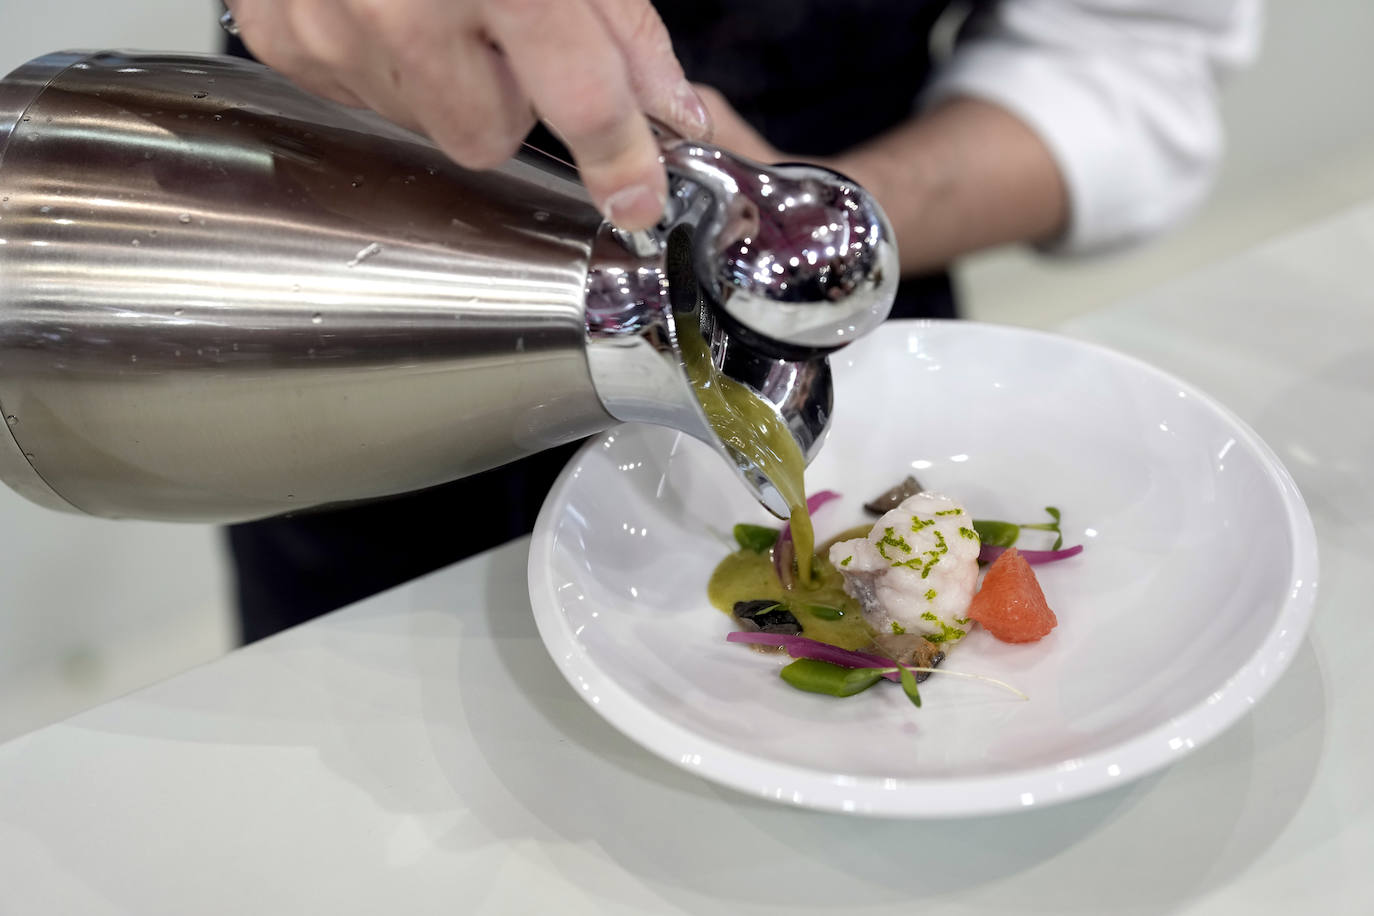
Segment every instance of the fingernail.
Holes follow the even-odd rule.
[[[620,228],[630,230],[646,229],[654,225],[662,218],[666,204],[666,198],[646,185],[637,185],[617,191],[605,200],[604,209],[607,219]]]
[[[702,98],[689,81],[684,80],[675,92],[676,111],[678,123],[685,129],[684,136],[689,139],[702,140],[707,139],[711,130],[711,119],[707,108]]]

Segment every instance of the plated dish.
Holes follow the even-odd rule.
[[[741,522],[733,527],[736,548],[717,564],[708,584],[709,601],[739,627],[725,638],[763,651],[784,652],[793,659],[777,672],[783,681],[800,690],[843,698],[865,692],[885,679],[896,682],[917,709],[922,703],[919,684],[933,674],[971,678],[1002,687],[1025,700],[1027,696],[996,678],[938,667],[977,626],[1004,643],[1034,643],[1049,635],[1058,624],[1031,565],[1078,557],[1083,546],[1062,548],[1062,515],[1056,507],[1045,508],[1049,521],[1024,524],[974,518],[954,499],[925,490],[911,474],[863,507],[874,519],[837,533],[813,552],[795,541],[791,521],[780,528]],[[1048,550],[1020,550],[1015,546],[1027,529],[1055,536]],[[811,513],[840,498],[834,490],[823,490],[805,500]]]
[[[832,489],[844,494],[813,517],[818,544],[864,519],[862,503],[893,483],[894,471],[914,473],[932,491],[954,494],[974,518],[1026,520],[1043,516],[1047,501],[1064,508],[1064,544],[1084,544],[1082,556],[1035,568],[1059,624],[1038,642],[1010,645],[973,626],[948,666],[1014,684],[1027,700],[986,682],[934,675],[920,685],[924,705],[917,710],[900,689],[881,689],[850,700],[796,689],[776,674],[791,658],[757,653],[726,641],[738,624],[712,606],[706,587],[720,559],[736,549],[734,524],[780,525],[761,509],[712,449],[669,430],[627,425],[590,442],[572,461],[544,507],[531,544],[528,586],[541,637],[572,687],[612,724],[666,760],[735,789],[792,804],[865,814],[907,817],[958,816],[1046,805],[1110,788],[1171,763],[1237,720],[1279,677],[1306,631],[1317,586],[1315,536],[1302,499],[1273,453],[1238,419],[1192,387],[1127,356],[1052,334],[958,322],[892,322],[833,357],[837,407],[828,441],[806,474],[807,490]]]

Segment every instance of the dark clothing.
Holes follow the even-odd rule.
[[[690,79],[717,88],[751,125],[779,149],[804,156],[835,155],[876,136],[909,117],[930,70],[929,31],[950,3],[946,0],[724,0],[655,0],[655,5],[673,38],[675,51]]]
[[[352,507],[305,513],[232,526],[227,530],[236,573],[240,636],[246,644],[530,532],[551,484],[581,443],[570,443],[440,487]]]
[[[949,0],[655,0],[690,79],[717,87],[774,146],[799,155],[832,155],[869,139],[908,118],[929,71],[928,33]],[[248,643],[529,532],[546,493],[577,446],[572,443],[442,487],[364,505],[243,524],[228,529],[236,572],[242,640]],[[892,317],[956,317],[955,300],[948,276],[937,274],[903,280]],[[552,140],[545,132],[536,132],[530,142],[549,150]],[[236,39],[230,41],[229,52],[248,56]]]

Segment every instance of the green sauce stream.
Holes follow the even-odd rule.
[[[712,362],[708,348],[698,329],[685,320],[679,323],[678,341],[694,391],[713,430],[722,441],[754,463],[775,487],[789,509],[791,532],[794,543],[799,582],[806,585],[812,584],[812,560],[814,549],[814,531],[806,504],[804,481],[805,460],[795,439],[772,405],[746,386],[720,373]]]

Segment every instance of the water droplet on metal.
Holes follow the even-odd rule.
[[[174,350],[174,357],[178,357],[177,358],[181,357],[182,353],[183,352],[179,349],[175,349],[177,350]]]
[[[354,188],[361,187],[364,183],[365,179],[363,175],[355,175],[351,180],[350,185]]]
[[[35,457],[33,453],[29,452],[24,452],[24,456],[26,460],[33,461]]]
[[[191,215],[188,213],[184,213],[178,216],[178,221],[183,224],[189,224],[192,219]]]
[[[158,229],[150,229],[149,232],[150,237],[157,237],[158,233]]]
[[[31,133],[27,135],[27,140],[30,142],[34,142],[39,139],[39,135],[36,133]]]
[[[311,319],[312,323],[317,325],[322,324],[323,320],[323,316],[317,312],[312,315]]]
[[[7,415],[6,418],[7,423],[12,426],[17,425],[18,421],[17,417],[13,415]]]
[[[232,344],[232,351],[237,352],[238,352],[239,348],[239,344],[236,342]]]
[[[141,245],[141,241],[136,238],[131,241],[131,243],[134,247],[138,247]]]
[[[297,293],[301,292],[301,284],[293,284],[291,288],[291,293]]]
[[[29,115],[25,115],[21,117],[21,121],[24,122],[28,122],[32,119]]]
[[[208,97],[208,92],[199,90],[192,93],[192,98],[197,99],[203,99]]]
[[[534,212],[533,216],[536,221],[541,222],[545,222],[550,218],[550,214],[547,211],[539,210]]]
[[[426,168],[427,173],[431,176],[437,176],[438,172],[437,168],[431,166]]]
[[[347,267],[352,268],[381,253],[383,247],[379,244],[374,242],[361,249],[357,253],[351,260],[346,263]]]
[[[223,116],[219,114],[214,114],[213,116],[213,120],[217,121],[221,121],[223,118]]]
[[[184,309],[180,308],[176,308],[173,313],[174,317],[181,317],[184,313]]]
[[[525,348],[525,343],[523,337],[518,337],[516,343],[515,348],[516,352],[524,352]]]
[[[130,354],[130,362],[135,363],[139,360],[136,354]]]
[[[44,214],[50,213],[53,208],[49,205],[44,205],[39,208],[39,213]]]
[[[180,113],[177,117],[181,120],[185,120],[189,119],[189,113]]]

